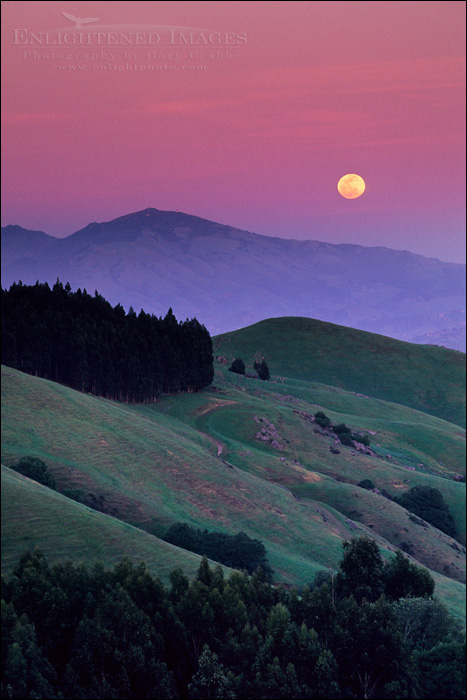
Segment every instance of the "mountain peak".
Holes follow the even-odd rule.
[[[164,239],[195,237],[199,236],[212,238],[218,236],[229,237],[233,235],[243,235],[254,236],[256,235],[229,226],[178,211],[167,211],[149,207],[148,208],[121,216],[106,222],[90,224],[68,237],[69,243],[74,246],[78,241],[90,243],[94,242],[99,244],[113,242],[117,243],[134,242],[148,231],[153,232],[157,238]]]
[[[450,347],[464,350],[465,296],[465,267],[386,248],[295,240],[259,235],[178,211],[166,211],[149,207],[102,223],[92,223],[66,238],[57,239],[11,226],[2,243],[2,282],[7,285],[20,279],[27,284],[39,279],[53,284],[58,277],[76,288],[98,289],[109,301],[160,315],[171,306],[178,318],[197,317],[213,334],[239,328],[268,317],[287,316],[304,316],[407,340],[442,332]],[[53,246],[38,244],[53,241]]]

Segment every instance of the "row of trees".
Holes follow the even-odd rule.
[[[465,639],[459,626],[439,601],[430,597],[400,597],[395,591],[391,600],[379,595],[378,571],[383,567],[376,545],[369,540],[355,540],[347,544],[341,566],[331,585],[305,586],[301,591],[270,586],[259,570],[252,575],[236,572],[226,579],[220,567],[212,568],[202,559],[196,578],[190,582],[179,569],[171,573],[169,588],[150,575],[145,565],[124,560],[109,572],[98,564],[91,569],[66,563],[49,566],[40,551],[24,554],[9,581],[2,580],[2,698],[254,698],[384,698],[465,698]],[[362,571],[367,578],[371,597],[354,596],[354,585]],[[402,565],[400,559],[393,564],[394,572]]]
[[[268,366],[266,361],[264,357],[260,359],[256,358],[254,362],[254,369],[257,374],[258,378],[264,381],[268,381],[270,378],[270,374]],[[246,376],[252,376],[246,374],[246,367],[244,362],[242,358],[235,358],[232,363],[228,370],[234,373]]]
[[[195,319],[178,323],[170,308],[164,319],[142,312],[137,315],[131,307],[127,314],[121,305],[112,307],[97,291],[93,297],[85,291],[72,292],[69,284],[63,286],[58,280],[51,290],[47,283],[30,286],[15,284],[1,293],[2,355],[3,363],[22,371],[59,382],[81,391],[126,402],[152,402],[162,393],[199,390],[213,382],[213,368],[212,342],[208,331]]]

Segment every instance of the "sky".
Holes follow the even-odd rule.
[[[94,221],[107,221],[148,207],[184,212],[264,235],[401,249],[451,262],[465,262],[465,2],[408,2],[36,2],[2,2],[2,225],[13,224],[64,237]],[[365,178],[366,190],[358,199],[343,199],[336,190],[339,178],[353,172]],[[96,20],[84,24],[72,17]]]

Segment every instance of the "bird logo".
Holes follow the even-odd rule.
[[[62,12],[62,15],[67,19],[75,23],[75,29],[81,29],[84,25],[95,22],[99,20],[99,18],[78,18],[66,12]]]

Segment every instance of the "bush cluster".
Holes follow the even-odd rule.
[[[395,497],[393,500],[400,505],[447,534],[452,537],[456,536],[456,528],[454,520],[442,495],[439,490],[428,486],[419,485],[412,488],[406,493]]]
[[[344,423],[333,425],[331,420],[323,411],[319,411],[314,414],[315,423],[324,429],[329,429],[333,431],[339,439],[341,443],[346,446],[352,446],[354,440],[366,446],[369,446],[371,441],[368,435],[358,432],[354,432]]]
[[[261,541],[250,537],[242,532],[232,535],[225,533],[207,531],[192,527],[184,523],[176,523],[170,527],[164,537],[166,541],[188,550],[208,557],[213,560],[230,567],[246,571],[251,574],[259,567],[269,581],[272,575],[272,570],[268,561],[265,547]]]
[[[56,490],[56,484],[54,476],[49,472],[47,464],[39,458],[32,456],[24,456],[17,462],[11,465],[10,468],[22,474],[27,477],[36,481],[52,489]]]

